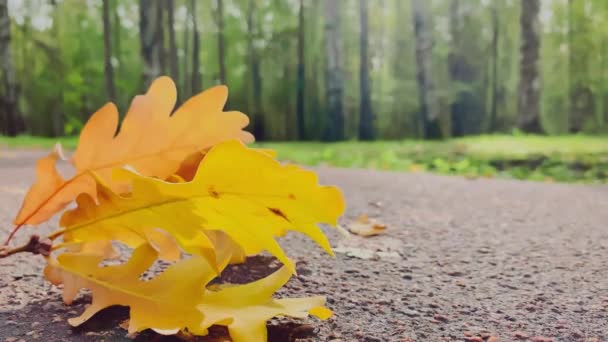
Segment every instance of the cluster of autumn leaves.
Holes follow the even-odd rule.
[[[331,314],[323,297],[273,299],[273,294],[286,283],[295,272],[295,265],[275,239],[290,230],[306,234],[327,252],[333,254],[329,243],[317,223],[335,225],[345,206],[341,193],[334,187],[320,186],[314,173],[292,165],[284,165],[275,160],[272,151],[245,147],[254,137],[243,130],[249,121],[242,112],[223,112],[228,90],[222,86],[212,88],[187,100],[175,112],[176,88],[170,77],[160,77],[152,83],[146,94],[135,97],[117,133],[119,114],[111,102],[93,114],[81,132],[78,147],[69,161],[74,168],[72,177],[65,178],[57,171],[56,162],[63,157],[59,148],[37,162],[37,180],[26,195],[15,221],[16,226],[41,224],[76,201],[60,218],[60,228],[48,236],[52,243],[52,252],[47,258],[45,277],[55,285],[63,284],[63,301],[71,303],[83,287],[92,292],[92,303],[79,317],[68,319],[76,327],[104,308],[114,305],[130,306],[129,333],[150,329],[166,335],[182,331],[204,336],[211,325],[225,325],[234,341],[261,341],[266,339],[266,320],[276,316],[306,317],[310,314],[326,320]],[[207,286],[228,264],[243,262],[247,257],[264,251],[270,253],[283,263],[283,267],[268,277],[242,285]],[[172,262],[168,268],[150,280],[141,277],[158,259]],[[133,248],[128,261],[120,263],[106,261],[118,257],[125,248],[116,248],[117,244]]]

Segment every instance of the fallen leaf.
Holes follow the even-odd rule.
[[[123,191],[127,188],[125,182],[116,182],[111,179],[111,173],[113,169],[129,165],[143,175],[164,179],[175,173],[187,156],[203,151],[220,142],[232,139],[238,139],[244,142],[253,142],[253,136],[241,129],[248,124],[248,118],[240,112],[222,112],[227,96],[227,88],[223,86],[214,87],[195,96],[188,100],[171,115],[176,99],[176,87],[169,77],[160,77],[153,82],[146,94],[135,97],[117,135],[118,125],[118,113],[115,104],[108,103],[91,116],[81,132],[78,147],[70,160],[75,170],[75,175],[65,180],[57,171],[55,164],[60,155],[55,151],[38,161],[36,181],[26,195],[21,208],[14,221],[16,225],[29,224],[38,224],[47,220],[73,200],[80,194],[87,194],[93,198],[97,195],[95,181],[90,172],[94,172],[115,191]]]
[[[203,258],[195,256],[172,265],[161,274],[149,281],[140,280],[140,276],[156,261],[157,253],[149,244],[144,244],[136,249],[127,263],[119,265],[100,267],[103,256],[91,254],[73,253],[65,253],[58,256],[56,260],[50,259],[45,271],[45,277],[53,284],[63,284],[63,299],[66,304],[71,304],[83,287],[92,291],[92,302],[80,316],[67,320],[71,326],[79,326],[101,310],[114,305],[130,306],[130,318],[128,324],[129,334],[149,328],[159,332],[172,334],[185,327],[191,332],[205,335],[208,331],[200,326],[203,316],[194,303],[201,298],[204,285],[215,277],[215,273]]]
[[[50,259],[44,274],[53,284],[64,284],[63,298],[66,303],[71,303],[82,288],[91,289],[92,303],[80,316],[67,320],[73,326],[79,326],[101,310],[113,305],[124,305],[130,308],[128,331],[132,334],[148,328],[165,335],[174,334],[184,329],[193,334],[206,335],[211,325],[226,325],[233,342],[266,341],[266,321],[275,316],[284,315],[303,319],[310,314],[325,320],[331,316],[331,311],[324,306],[325,298],[321,297],[273,299],[272,295],[289,280],[292,273],[287,267],[283,267],[267,277],[244,285],[221,285],[218,291],[205,290],[205,287],[216,274],[204,259],[196,256],[178,262],[168,267],[163,273],[148,281],[139,280],[140,275],[153,264],[158,254],[150,245],[144,244],[136,249],[127,263],[113,266],[99,267],[102,256],[70,253],[60,254],[56,260]]]
[[[199,308],[204,315],[202,326],[207,327],[216,324],[227,326],[231,337],[234,342],[261,341],[267,341],[267,335],[266,320],[279,315],[285,315],[298,318],[305,318],[310,314],[322,319],[328,319],[332,315],[331,310],[324,307],[325,301],[324,297],[272,299],[272,295],[289,280],[292,274],[288,267],[283,267],[266,278],[244,285],[225,287],[216,292],[210,291],[205,294]]]
[[[375,219],[370,219],[367,214],[362,214],[354,221],[348,224],[348,228],[350,232],[360,236],[368,237],[378,235],[384,233],[387,227],[385,224],[379,222]]]
[[[329,242],[317,223],[325,223],[335,226],[345,207],[341,192],[335,187],[319,186],[315,173],[290,165],[283,165],[266,154],[247,147],[237,141],[220,143],[210,150],[202,161],[194,179],[187,183],[171,183],[147,177],[125,170],[115,170],[116,176],[132,182],[132,193],[127,197],[117,195],[101,182],[98,186],[98,204],[88,195],[80,195],[77,199],[77,208],[67,211],[60,220],[60,225],[66,229],[57,232],[55,236],[64,235],[64,240],[82,242],[102,240],[116,240],[135,247],[149,240],[151,230],[161,228],[174,237],[177,243],[185,252],[205,256],[211,261],[214,246],[204,231],[221,231],[231,238],[248,255],[254,255],[266,250],[294,271],[294,264],[286,255],[275,239],[290,230],[306,234],[326,251],[333,255]],[[176,252],[164,250],[159,245],[162,254]]]

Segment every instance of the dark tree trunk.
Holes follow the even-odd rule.
[[[344,85],[342,69],[342,42],[340,32],[340,13],[338,7],[338,0],[325,0],[325,56],[326,60],[325,64],[326,68],[325,73],[327,110],[328,114],[327,122],[323,134],[323,140],[332,141],[343,140],[345,136],[345,123],[343,109],[343,101]]]
[[[114,70],[118,75],[122,75],[123,66],[121,56],[122,58],[121,40],[122,34],[121,23],[120,18],[118,14],[118,0],[113,0],[115,1],[111,1],[112,5],[111,7],[112,21],[111,25],[112,31],[112,54],[117,62],[117,66]],[[119,89],[115,94],[115,101],[120,109],[122,102],[122,97]],[[116,89],[116,84],[114,80],[114,86]]]
[[[198,28],[196,6],[196,0],[190,0],[192,27],[193,34],[192,41],[192,71],[191,88],[192,94],[196,94],[201,91],[202,85],[202,77],[200,69],[200,34]]]
[[[177,50],[175,29],[174,16],[174,0],[166,0],[167,17],[167,21],[169,41],[169,71],[171,76],[176,84],[179,84],[178,64],[177,55]]]
[[[112,41],[111,43],[112,28],[110,20],[110,7],[109,0],[103,0],[103,25],[104,47],[104,63],[105,83],[106,93],[110,101],[116,102],[116,92],[115,88],[113,68],[112,63]]]
[[[420,102],[419,117],[420,129],[423,137],[430,139],[438,139],[442,138],[442,133],[439,121],[439,107],[437,102],[432,74],[432,47],[433,45],[432,36],[428,22],[429,14],[428,5],[426,0],[412,0],[412,11],[416,48],[417,82]]]
[[[305,47],[305,31],[304,8],[304,0],[299,0],[299,15],[298,38],[298,55],[297,78],[297,98],[296,111],[298,139],[302,140],[307,138],[306,134],[305,117],[305,57],[304,51]]]
[[[409,37],[403,33],[404,28],[399,25],[394,25],[393,39],[389,43],[387,47],[392,47],[395,49],[393,54],[389,71],[397,82],[390,93],[393,97],[390,116],[390,127],[388,130],[390,138],[401,138],[406,136],[412,131],[410,123],[412,121],[410,116],[403,112],[403,102],[401,98],[407,90],[405,85],[409,79],[408,70],[409,66],[408,63],[404,63],[411,51],[408,42]],[[406,13],[403,6],[408,5],[402,1],[395,1],[393,10],[395,15],[402,16]]]
[[[483,116],[483,108],[485,107],[482,102],[483,96],[476,91],[475,84],[478,80],[479,73],[468,57],[465,42],[464,41],[471,38],[464,32],[463,26],[471,12],[471,6],[470,2],[458,0],[451,0],[450,5],[449,23],[450,29],[450,50],[448,56],[448,62],[450,78],[452,83],[452,89],[456,89],[454,99],[451,108],[452,136],[460,136],[468,134],[479,134],[481,131],[481,123]]]
[[[582,128],[582,121],[576,105],[576,97],[574,75],[575,77],[574,67],[575,63],[574,62],[575,55],[574,54],[574,15],[573,10],[574,0],[568,0],[568,85],[569,107],[569,131],[573,133],[579,132]]]
[[[260,70],[260,63],[257,51],[254,45],[254,40],[257,34],[258,34],[257,23],[254,19],[255,9],[255,0],[249,0],[249,4],[247,14],[247,23],[248,39],[247,43],[248,49],[248,57],[249,73],[250,77],[249,82],[249,91],[248,95],[249,105],[248,105],[251,117],[253,133],[256,139],[263,140],[265,137],[265,127],[262,104],[262,80]]]
[[[180,80],[182,80],[181,88],[182,98],[189,98],[192,94],[192,80],[194,79],[193,70],[190,69],[193,57],[192,52],[192,38],[191,36],[193,16],[195,15],[192,9],[191,0],[186,3],[187,9],[186,23],[184,25],[183,33],[181,37],[183,39],[182,43],[183,49],[183,59],[179,62],[178,71],[180,76]]]
[[[492,12],[492,41],[491,45],[492,57],[492,78],[491,101],[490,118],[488,127],[490,132],[494,132],[496,129],[497,109],[498,95],[498,87],[499,81],[498,68],[499,50],[498,52],[499,36],[499,21],[497,5],[498,4],[494,3],[491,10]]]
[[[538,68],[539,50],[540,39],[539,36],[540,25],[539,20],[540,0],[521,0],[522,11],[520,19],[522,44],[521,49],[520,81],[519,85],[518,104],[519,115],[518,124],[519,128],[525,132],[532,133],[542,133],[542,128],[540,120],[540,109],[539,105],[540,83]]]
[[[359,0],[360,12],[360,70],[360,108],[359,131],[359,140],[373,140],[375,135],[374,128],[374,119],[372,110],[369,71],[368,46],[369,45],[368,36],[368,7],[367,0]]]
[[[167,53],[165,43],[165,9],[162,1],[156,1],[155,3],[158,8],[157,11],[157,18],[156,22],[157,26],[157,34],[159,48],[158,49],[160,69],[160,74],[166,74],[167,70]]]
[[[581,44],[580,41],[586,39],[590,33],[587,28],[586,7],[589,3],[584,1],[568,0],[568,60],[569,100],[570,104],[569,113],[569,124],[571,133],[577,133],[583,131],[587,123],[594,118],[594,92],[589,84],[593,83],[590,80],[593,76],[589,74],[589,63],[591,56],[591,51],[585,43]]]
[[[114,0],[112,8],[112,26],[111,24],[112,29],[113,37],[112,35],[113,53],[117,60],[120,61],[120,57],[122,56],[121,43],[121,24],[120,17],[118,14],[118,1]],[[119,69],[121,64],[119,63]]]
[[[51,135],[56,137],[64,135],[64,104],[63,99],[64,95],[63,91],[64,71],[64,67],[61,56],[60,33],[59,23],[60,21],[60,14],[58,10],[57,3],[55,0],[51,0],[50,2],[53,8],[53,19],[52,34],[56,39],[56,50],[57,58],[59,62],[56,67],[55,80],[56,85],[55,90],[57,91],[55,103],[50,111],[52,116],[51,118],[52,130]],[[88,119],[88,115],[83,110],[83,115],[85,115],[85,119]]]
[[[221,84],[227,84],[226,70],[225,59],[225,51],[224,28],[224,21],[223,0],[217,0],[217,27],[218,51],[219,73],[219,80]]]
[[[160,59],[160,46],[159,33],[157,21],[159,17],[159,6],[152,5],[145,0],[140,0],[139,5],[140,18],[139,25],[140,31],[139,29],[141,48],[141,53],[144,64],[143,67],[143,78],[144,87],[147,87],[155,78],[161,74]]]
[[[10,21],[8,10],[8,0],[0,0],[0,60],[3,79],[4,95],[2,99],[2,110],[4,114],[2,118],[4,122],[3,132],[9,136],[15,136],[22,131],[22,121],[19,114],[17,103],[17,99],[18,95],[16,75],[13,63],[12,51],[10,46],[11,42]]]

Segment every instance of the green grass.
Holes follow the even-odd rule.
[[[276,150],[280,159],[306,165],[322,165],[390,170],[413,171],[428,171],[446,174],[455,174],[470,177],[503,177],[544,181],[608,183],[608,137],[580,136],[547,137],[543,136],[495,136],[468,137],[439,142],[419,141],[340,142],[331,144],[317,143],[258,143],[259,146]]]
[[[8,137],[0,135],[0,147],[7,147],[30,148],[50,148],[54,146],[57,142],[61,143],[64,148],[70,149],[74,149],[78,142],[78,137],[68,137],[52,138],[29,136],[25,135],[14,137]]]
[[[446,174],[455,174],[470,177],[504,177],[545,181],[608,183],[608,137],[584,136],[524,136],[493,135],[461,138],[438,142],[409,140],[397,141],[357,142],[353,141],[334,143],[306,142],[279,142],[255,143],[259,147],[270,148],[276,150],[281,160],[307,165],[325,165],[341,167],[407,171],[428,171]],[[75,148],[78,139],[74,137],[55,139],[25,136],[10,138],[0,136],[0,146],[35,148],[51,148],[58,140],[66,148]]]

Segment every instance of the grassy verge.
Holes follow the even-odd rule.
[[[304,165],[321,165],[406,171],[427,171],[471,177],[504,177],[543,181],[601,183],[608,183],[608,137],[576,136],[547,137],[541,136],[494,136],[469,137],[438,142],[420,141],[397,141],[320,143],[316,142],[280,142],[256,143],[257,146],[276,150],[280,159]],[[0,146],[19,147],[50,148],[59,140],[66,148],[75,148],[78,138],[70,137],[55,139],[24,136],[14,138],[0,137]]]
[[[49,148],[53,147],[57,142],[61,143],[64,148],[70,149],[74,149],[78,142],[78,137],[68,137],[52,138],[29,136],[24,135],[16,137],[8,137],[0,135],[0,147],[7,147],[30,148]]]
[[[555,137],[529,136],[476,136],[439,142],[417,141],[377,142],[344,142],[331,144],[313,143],[262,143],[258,145],[277,150],[280,159],[307,165],[328,165],[332,166],[411,171],[428,171],[446,174],[455,174],[470,177],[503,177],[544,181],[602,183],[608,183],[608,137],[572,136]]]

